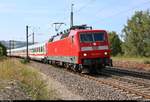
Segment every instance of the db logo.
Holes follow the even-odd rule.
[[[98,46],[92,46],[93,50],[98,50]]]

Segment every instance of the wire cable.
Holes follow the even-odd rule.
[[[113,15],[111,15],[105,18],[101,19],[102,20],[106,19],[107,18],[111,18],[115,16],[120,15],[124,13],[126,13],[144,4],[146,4],[150,2],[150,1],[146,1],[148,2],[145,2],[141,4],[137,5],[133,7],[119,12]],[[99,20],[96,21],[92,23],[95,23],[99,21]]]
[[[73,13],[75,14],[80,12],[84,9],[89,5],[95,2],[97,0],[88,0],[90,1],[81,7],[76,11]],[[67,17],[69,16],[66,16],[61,20],[63,21],[69,18]]]
[[[76,11],[73,13],[79,13],[80,12],[87,7],[89,6],[87,5],[90,5],[96,1],[97,0],[90,0],[90,1],[81,7]]]

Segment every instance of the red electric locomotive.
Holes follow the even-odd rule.
[[[51,39],[50,40],[46,45],[46,53],[45,60],[46,60],[51,64],[58,64],[74,70],[80,72],[91,71],[89,72],[94,71],[98,69],[104,68],[106,65],[110,65],[111,64],[110,57],[110,52],[108,40],[108,35],[106,31],[104,30],[92,30],[92,27],[88,27],[85,25],[81,25],[83,26],[73,26],[69,31],[65,31],[64,33],[59,34]]]
[[[108,35],[106,31],[104,30],[92,30],[92,27],[88,27],[85,25],[81,25],[83,26],[74,26],[68,30],[63,33],[58,34],[58,35],[53,37],[46,43],[33,45],[29,46],[29,56],[31,59],[36,60],[42,61],[46,63],[55,64],[67,67],[79,72],[94,72],[98,70],[103,68],[108,65],[113,65],[110,63],[112,63],[110,59],[110,52],[108,40]],[[12,52],[11,56],[15,56],[25,58],[26,56],[26,47],[21,48],[13,49]]]

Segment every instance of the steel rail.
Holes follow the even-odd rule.
[[[82,77],[90,79],[102,84],[107,84],[105,85],[113,86],[115,88],[123,90],[131,93],[132,94],[139,95],[137,96],[142,96],[143,98],[150,99],[150,94],[146,94],[136,90],[132,88],[128,87],[118,84],[111,82],[107,80],[100,80],[94,77],[87,75],[80,74],[81,77],[82,75]]]

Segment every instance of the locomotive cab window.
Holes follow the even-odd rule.
[[[84,33],[86,34],[80,34],[80,41],[83,42],[93,42],[93,38],[92,34],[88,34]]]
[[[104,33],[97,33],[93,34],[94,36],[94,41],[104,41],[105,39]]]
[[[86,43],[91,42],[104,41],[105,39],[105,33],[104,32],[101,32],[97,33],[81,33],[80,36],[80,42],[84,43],[88,42]]]

